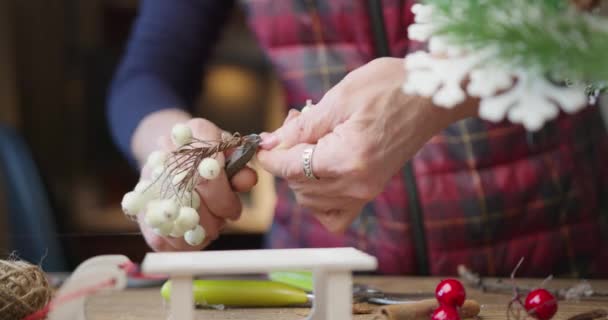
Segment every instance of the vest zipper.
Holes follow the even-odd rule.
[[[423,217],[418,195],[415,174],[413,168],[413,160],[408,161],[403,170],[403,175],[405,182],[405,187],[408,199],[410,218],[410,222],[416,257],[417,269],[419,275],[429,275],[429,267],[427,247]],[[367,0],[368,4],[368,9],[375,49],[375,57],[382,57],[390,56],[390,50],[386,35],[384,21],[382,4],[381,0]]]

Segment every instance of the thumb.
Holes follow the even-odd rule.
[[[276,149],[288,149],[299,144],[315,144],[321,138],[332,131],[335,126],[339,123],[339,114],[332,104],[326,103],[330,100],[324,99],[315,106],[310,107],[307,112],[303,112],[290,121],[286,121],[283,125],[273,133],[270,134],[272,139],[276,139],[278,142]]]

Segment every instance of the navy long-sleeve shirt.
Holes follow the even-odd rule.
[[[108,119],[113,137],[122,152],[132,161],[131,138],[139,122],[148,114],[168,108],[187,108],[191,106],[199,91],[203,70],[219,35],[220,31],[234,4],[232,0],[143,0],[140,5],[138,17],[135,21],[126,50],[110,87],[108,101]]]

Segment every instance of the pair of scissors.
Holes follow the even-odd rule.
[[[265,307],[270,308],[277,307],[311,307],[314,301],[314,297],[312,280],[295,282],[284,277],[290,277],[289,273],[283,273],[279,276],[275,276],[271,273],[268,279],[247,280],[235,279],[225,279],[193,280],[193,294],[196,305],[200,307]],[[389,293],[361,284],[353,284],[353,302],[358,303],[365,302],[378,305],[397,304],[405,303],[433,297],[432,293]],[[168,302],[171,294],[171,284],[168,280],[161,288],[161,294]],[[304,274],[300,272],[297,276]]]

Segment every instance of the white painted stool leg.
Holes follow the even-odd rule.
[[[314,270],[314,301],[312,310],[308,320],[332,320],[336,319],[345,320],[352,320],[352,275],[350,271],[334,271]]]
[[[170,318],[168,319],[179,320],[194,320],[194,309],[193,286],[193,280],[192,276],[176,276],[171,278]]]

